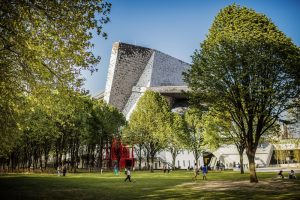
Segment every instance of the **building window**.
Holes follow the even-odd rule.
[[[180,161],[178,159],[178,167],[180,167]]]
[[[159,160],[159,167],[161,167],[161,162]]]
[[[185,160],[183,160],[183,167],[185,167]]]

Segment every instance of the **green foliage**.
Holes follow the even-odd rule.
[[[20,112],[22,121],[19,125],[19,135],[9,150],[3,153],[0,158],[0,163],[4,164],[8,157],[11,163],[9,167],[12,170],[21,165],[23,169],[31,167],[35,168],[40,167],[41,169],[46,168],[49,156],[55,159],[55,165],[66,162],[65,154],[70,156],[69,161],[71,170],[76,171],[81,151],[98,163],[98,167],[102,165],[102,150],[105,144],[111,142],[113,138],[118,136],[120,127],[125,124],[125,118],[117,109],[101,101],[92,99],[83,93],[74,92],[60,89],[52,92],[51,96],[47,96],[47,98],[37,98],[33,95],[26,98],[26,107]],[[94,167],[94,162],[88,161],[88,167]],[[99,155],[97,159],[95,155]]]
[[[254,157],[256,149],[262,135],[266,133],[269,128],[272,127],[283,111],[295,106],[296,100],[299,95],[300,90],[298,81],[300,68],[300,49],[288,38],[265,16],[247,8],[234,5],[231,5],[221,10],[215,19],[206,39],[201,45],[201,50],[194,53],[192,67],[188,72],[184,74],[185,79],[192,91],[190,94],[192,103],[199,108],[208,107],[213,107],[219,112],[228,112],[240,131],[246,139],[247,153],[250,164],[250,171],[254,170]],[[255,176],[251,181],[258,182]]]
[[[183,116],[177,113],[173,113],[172,116],[171,132],[170,134],[168,146],[171,147],[173,147],[179,150],[183,148],[183,144],[182,140],[185,136],[187,130],[186,129],[186,128]]]
[[[203,112],[197,109],[193,108],[189,108],[186,112],[184,116],[184,120],[186,128],[186,133],[183,135],[182,140],[184,145],[187,149],[192,151],[196,160],[198,161],[199,157],[200,159],[201,153],[205,150],[204,147],[204,142],[203,144],[204,139],[203,122],[202,123]],[[197,161],[197,166],[198,166],[198,162]]]
[[[236,124],[231,118],[229,113],[228,112],[224,112],[222,113],[217,111],[212,108],[211,108],[209,112],[204,116],[204,143],[210,147],[213,150],[219,147],[219,145],[226,144],[234,144],[239,154],[240,160],[240,168],[242,175],[244,172],[243,159],[243,155],[246,145],[246,140],[243,134],[240,130]]]
[[[120,131],[119,132],[120,127],[124,125],[126,120],[122,113],[121,113],[114,107],[110,105],[109,105],[102,100],[98,101],[99,100],[91,100],[92,106],[91,111],[90,109],[91,114],[89,118],[89,124],[90,132],[91,134],[95,134],[96,138],[92,137],[88,139],[97,143],[100,139],[99,137],[107,138],[112,139],[113,137],[118,135]]]
[[[172,163],[174,170],[175,168],[175,163],[177,155],[181,152],[180,151],[184,149],[184,142],[185,135],[187,130],[185,124],[184,119],[180,114],[176,113],[172,113],[172,119],[171,130],[170,135],[168,141],[168,148],[167,148],[170,152],[172,156]]]
[[[48,1],[0,0],[0,6],[1,19],[0,24],[0,81],[0,112],[1,116],[0,123],[0,135],[1,141],[0,152],[8,152],[10,148],[14,145],[14,141],[20,136],[19,127],[22,121],[20,118],[22,111],[27,106],[26,99],[29,96],[33,96],[38,99],[50,100],[53,93],[57,90],[66,92],[70,90],[78,90],[82,83],[82,79],[80,75],[81,70],[86,70],[96,71],[95,66],[101,59],[93,54],[91,50],[94,45],[89,41],[92,37],[92,31],[95,30],[105,38],[107,33],[102,32],[103,25],[109,21],[108,15],[110,11],[111,4],[105,1],[99,0],[75,1]],[[45,104],[46,111],[50,109]],[[60,107],[63,111],[64,106]]]
[[[163,149],[167,147],[169,137],[171,132],[171,128],[172,118],[170,110],[169,105],[166,99],[158,93],[151,91],[146,91],[144,95],[139,100],[135,109],[131,115],[127,127],[125,127],[124,134],[125,141],[131,141],[135,144],[143,144],[146,149],[151,157],[153,165],[153,160],[156,153]]]
[[[205,114],[203,118],[204,134],[204,143],[208,146],[210,150],[213,150],[217,149],[220,145],[224,144],[228,144],[233,142],[235,141],[230,141],[231,135],[230,128],[231,124],[226,117],[219,114],[212,112],[214,111],[209,111],[209,112]]]
[[[136,141],[139,143],[142,141],[149,143],[157,143],[162,148],[166,146],[169,133],[170,133],[171,115],[168,103],[165,98],[158,93],[150,91],[147,91],[140,99],[137,104],[136,108],[133,112],[129,120],[127,129],[128,128],[130,133],[129,137],[131,137],[131,141]]]

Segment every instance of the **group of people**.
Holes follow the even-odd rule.
[[[63,175],[64,176],[65,176],[67,171],[67,169],[66,165],[61,166],[60,164],[57,168],[58,177],[59,176],[61,176],[61,171]]]
[[[225,165],[219,161],[217,161],[216,166],[216,170],[221,170],[219,171],[225,170]]]
[[[200,170],[201,170],[203,175],[203,180],[207,180],[208,167],[205,165],[203,166],[201,166],[199,170],[199,168],[197,166],[195,169],[195,174],[193,178],[193,180],[197,180],[197,176],[200,174]]]
[[[296,175],[294,171],[295,170],[291,170],[288,175],[288,178],[291,179],[297,179]],[[283,171],[281,169],[278,174],[279,177],[283,179],[284,179]]]

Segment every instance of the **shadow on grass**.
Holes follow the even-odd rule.
[[[143,196],[144,198],[159,199],[265,199],[299,199],[300,195],[300,191],[298,191],[299,185],[300,187],[300,182],[295,180],[276,180],[270,179],[254,184],[247,181],[216,181],[200,182],[184,184],[178,185],[171,189],[163,189],[155,191],[151,194],[147,196]]]

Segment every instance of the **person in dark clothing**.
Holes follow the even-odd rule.
[[[281,169],[278,174],[278,176],[279,176],[283,179],[284,179],[283,172]]]
[[[126,172],[127,177],[126,178],[124,181],[126,182],[128,179],[130,183],[131,181],[131,173],[129,169],[129,167]]]
[[[63,168],[63,176],[67,175],[66,174],[66,170],[67,171],[66,165],[64,165]]]
[[[167,168],[165,164],[163,167],[163,172],[166,173]]]
[[[203,176],[203,180],[207,180],[206,176],[208,171],[208,169],[206,165],[204,165],[202,169]]]

